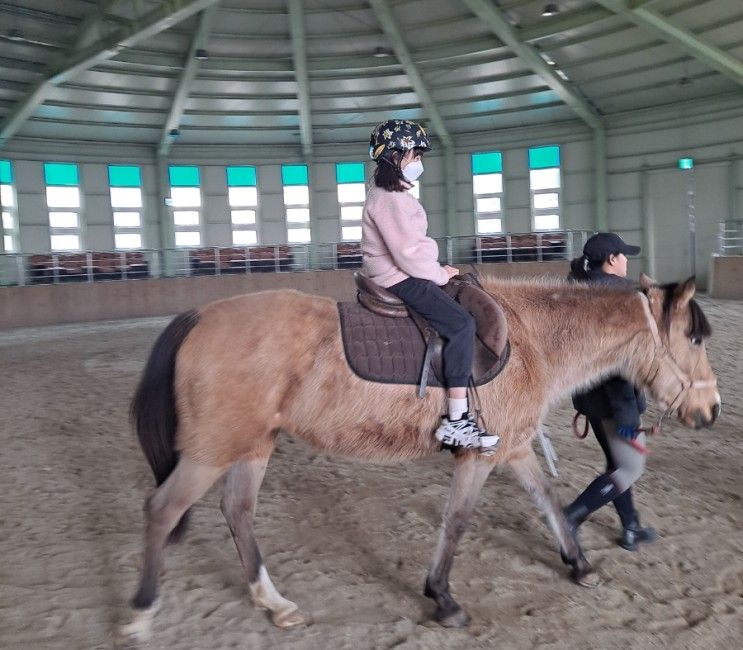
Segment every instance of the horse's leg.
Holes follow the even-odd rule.
[[[450,494],[445,510],[438,544],[427,575],[424,594],[435,601],[437,606],[434,619],[446,627],[464,627],[470,622],[466,613],[452,597],[449,590],[449,575],[457,545],[467,526],[478,496],[487,477],[494,466],[470,453],[456,461]]]
[[[268,458],[246,461],[242,461],[233,465],[227,475],[224,495],[221,504],[221,508],[232,534],[248,583],[254,606],[271,611],[272,622],[279,627],[288,627],[306,623],[304,616],[300,613],[296,604],[282,597],[273,585],[265,567],[254,535],[253,520],[256,511],[257,497],[266,469]]]
[[[563,562],[571,566],[571,577],[579,584],[589,587],[594,587],[598,585],[598,576],[594,572],[586,559],[576,536],[569,526],[557,497],[541,467],[533,450],[530,446],[519,456],[510,460],[509,463],[521,483],[534,500],[545,516],[548,524],[558,543]]]
[[[132,601],[134,613],[132,622],[121,627],[120,633],[126,638],[136,640],[145,640],[149,637],[151,622],[157,608],[156,603],[159,573],[161,567],[162,551],[170,534],[182,516],[197,500],[203,496],[224,471],[223,469],[199,464],[182,457],[173,471],[163,484],[147,499],[145,506],[146,526],[145,530],[144,559],[138,590]]]

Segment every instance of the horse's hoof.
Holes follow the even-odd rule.
[[[299,626],[307,624],[308,622],[307,618],[296,608],[292,609],[286,610],[272,614],[272,620],[275,625],[280,628],[287,628]]]
[[[135,647],[141,644],[149,642],[152,636],[152,621],[160,603],[157,601],[150,608],[143,610],[133,610],[132,622],[120,626],[115,635],[114,641],[116,648],[126,648]]]
[[[586,588],[595,588],[601,585],[603,581],[597,572],[592,569],[586,570],[588,571],[574,572],[571,576],[574,582],[579,585]]]
[[[438,623],[444,627],[451,628],[464,628],[468,626],[470,622],[470,618],[462,608],[458,608],[452,612],[444,612],[440,610],[437,610],[435,618]]]

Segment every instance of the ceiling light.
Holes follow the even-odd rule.
[[[516,27],[520,27],[520,17],[518,13],[512,10],[504,10],[504,14],[507,21],[511,26]]]
[[[549,3],[544,6],[541,16],[546,17],[551,17],[559,14],[559,8],[557,4],[553,3]]]
[[[546,53],[540,53],[541,58],[549,65],[551,66],[555,66],[556,62],[552,59],[550,55]]]
[[[199,61],[205,61],[209,59],[209,55],[207,50],[202,48],[198,48],[195,52],[195,59]]]
[[[376,47],[372,55],[372,56],[376,58],[383,58],[388,57],[392,55],[392,51],[388,48],[382,47]]]

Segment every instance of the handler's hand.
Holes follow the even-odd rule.
[[[636,440],[638,433],[634,427],[630,426],[618,426],[617,429],[618,434],[623,438],[627,440]]]
[[[452,267],[448,265],[444,265],[443,267],[447,273],[449,278],[451,278],[457,275],[459,275],[459,269]]]

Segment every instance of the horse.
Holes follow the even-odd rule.
[[[436,453],[441,449],[432,434],[446,405],[444,389],[429,389],[425,398],[417,398],[415,387],[371,382],[354,376],[345,358],[336,303],[331,299],[290,290],[274,290],[227,298],[177,316],[157,338],[132,402],[132,417],[141,445],[159,486],[145,502],[144,558],[138,589],[132,601],[133,620],[120,629],[128,640],[148,639],[156,604],[163,548],[183,534],[188,510],[220,477],[227,474],[221,508],[235,542],[253,604],[268,611],[276,627],[290,627],[307,621],[296,604],[283,597],[271,581],[255,538],[253,524],[259,489],[279,432],[292,435],[327,453],[375,463],[400,463]],[[492,456],[466,450],[453,455],[455,467],[439,538],[426,578],[424,593],[436,602],[435,619],[445,626],[465,626],[470,618],[449,592],[449,575],[456,549],[486,478],[496,464],[508,464],[544,515],[574,581],[595,586],[596,576],[566,521],[558,499],[541,468],[531,444],[551,403],[618,373],[647,389],[668,413],[675,412],[682,424],[695,428],[712,426],[720,411],[720,397],[703,342],[711,329],[695,297],[695,280],[660,286],[643,274],[638,291],[546,280],[501,280],[484,276],[482,287],[500,303],[507,319],[511,356],[501,375],[479,389],[482,413],[490,429],[500,434],[501,442]]]

